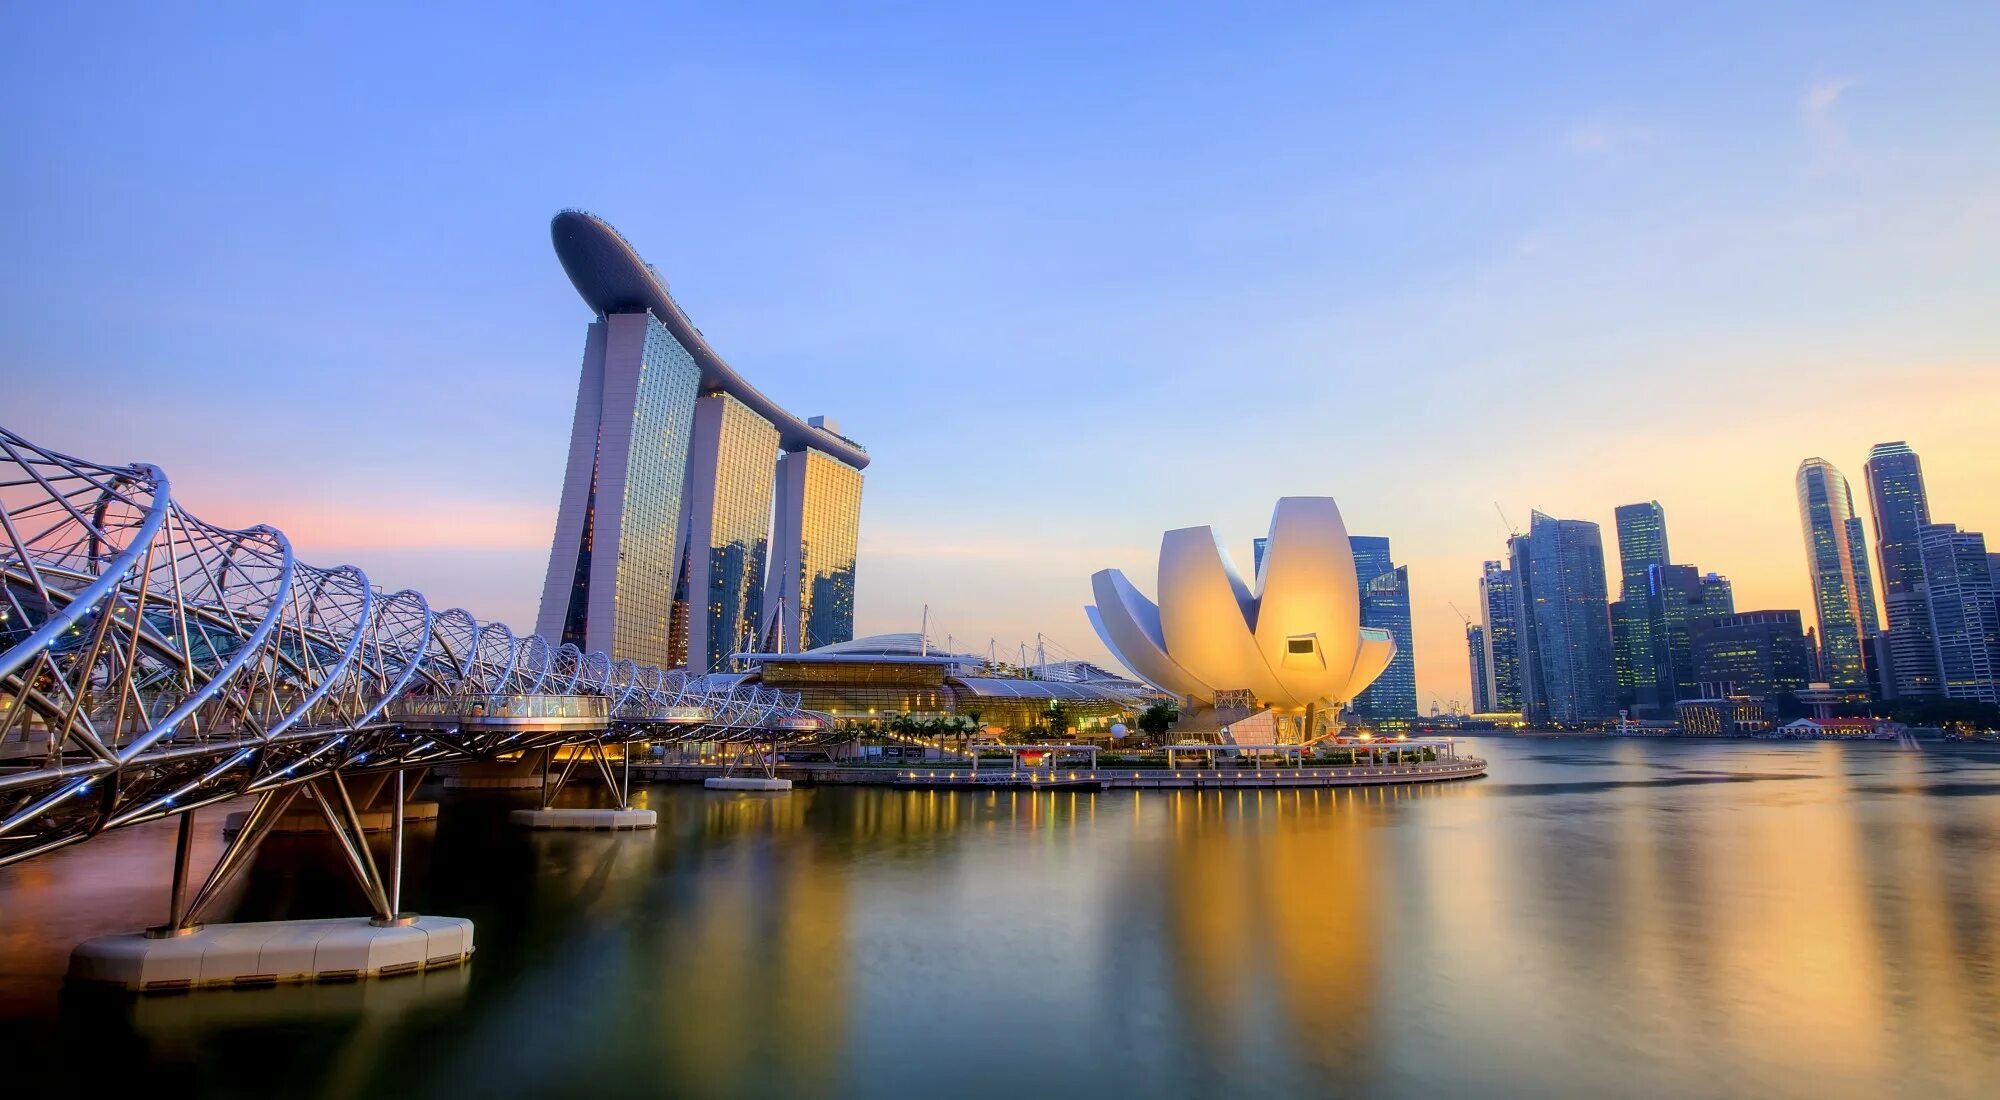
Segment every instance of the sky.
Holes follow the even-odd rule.
[[[753,383],[799,415],[828,414],[869,447],[856,629],[913,630],[928,604],[933,634],[970,650],[1048,640],[1049,654],[1104,658],[1083,614],[1092,571],[1115,565],[1150,590],[1162,530],[1213,523],[1243,568],[1280,495],[1333,495],[1353,532],[1386,535],[1410,573],[1420,706],[1469,699],[1459,608],[1472,612],[1479,566],[1533,510],[1602,523],[1615,577],[1614,506],[1661,500],[1675,559],[1731,576],[1741,610],[1810,606],[1792,477],[1801,458],[1823,455],[1857,484],[1870,445],[1904,438],[1923,456],[1935,518],[2000,534],[2000,8],[1986,4],[1096,5],[623,5],[602,1],[583,15],[551,6],[388,7],[0,5],[0,424],[71,454],[161,465],[185,506],[213,522],[280,526],[307,561],[358,564],[376,581],[530,629],[553,526],[588,312],[553,258],[547,220],[570,206],[605,217],[657,267],[713,345]]]

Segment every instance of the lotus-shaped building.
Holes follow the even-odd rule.
[[[1170,530],[1163,536],[1158,569],[1158,603],[1151,602],[1118,570],[1106,569],[1091,577],[1096,606],[1085,609],[1104,644],[1138,677],[1199,707],[1223,704],[1294,712],[1343,707],[1383,672],[1397,649],[1388,632],[1361,626],[1357,574],[1346,529],[1335,501],[1326,497],[1285,497],[1278,501],[1254,585],[1246,585],[1210,526]]]

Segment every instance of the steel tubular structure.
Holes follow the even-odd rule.
[[[480,760],[567,744],[592,745],[663,740],[779,741],[816,734],[824,724],[790,695],[647,666],[512,631],[457,608],[437,612],[415,591],[384,592],[354,566],[322,568],[297,561],[283,533],[264,525],[236,531],[200,521],[174,501],[166,474],[150,465],[107,466],[48,450],[0,427],[0,865],[122,827],[253,793],[271,817],[301,793],[332,811],[326,796],[343,793],[342,774]]]

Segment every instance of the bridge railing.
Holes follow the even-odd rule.
[[[387,712],[392,721],[408,722],[420,719],[560,719],[608,722],[611,716],[610,700],[602,696],[559,695],[472,694],[448,696],[405,696],[391,704]]]

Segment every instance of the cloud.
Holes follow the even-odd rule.
[[[1846,131],[1837,111],[1838,104],[1847,91],[1859,85],[1858,78],[1840,77],[1820,81],[1808,86],[1800,96],[1799,107],[1803,124],[1823,152],[1832,153],[1844,152],[1847,147]]]

